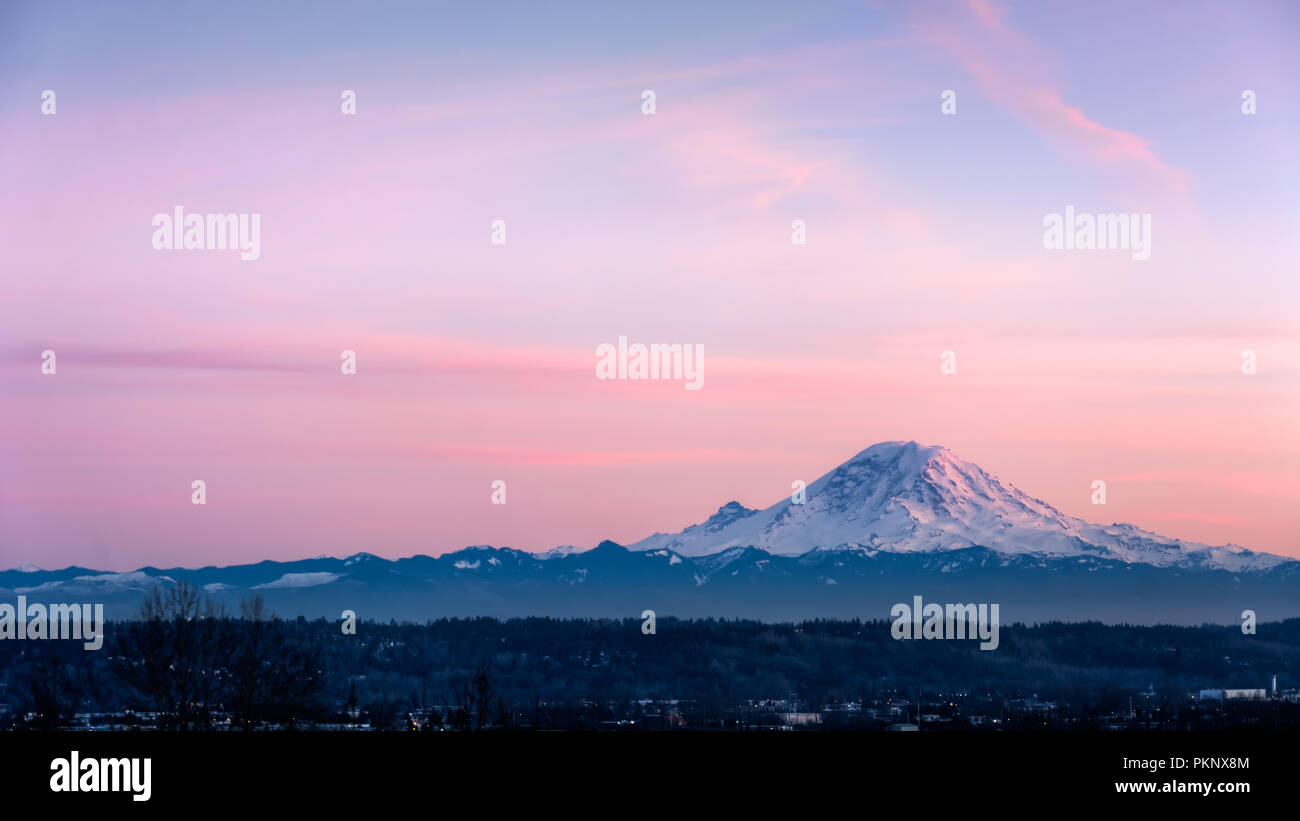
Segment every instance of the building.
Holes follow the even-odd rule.
[[[1257,700],[1268,698],[1268,691],[1262,687],[1252,689],[1203,689],[1198,692],[1197,699],[1201,701]]]

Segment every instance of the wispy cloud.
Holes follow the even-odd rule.
[[[1167,163],[1154,151],[1149,140],[1120,128],[1109,126],[1090,118],[1081,108],[1066,101],[1061,85],[1052,79],[1056,73],[1056,62],[1049,50],[1012,26],[1006,7],[986,0],[967,0],[965,5],[944,6],[941,14],[930,11],[916,14],[913,27],[919,38],[939,47],[957,61],[989,99],[1046,138],[1065,155],[1101,167],[1132,175],[1148,185],[1156,185],[1180,197],[1190,194],[1192,175]]]

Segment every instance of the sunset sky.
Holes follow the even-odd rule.
[[[491,544],[532,550],[638,539],[700,521],[731,499],[764,508],[879,440],[940,444],[1035,497],[1094,522],[1129,522],[1171,537],[1300,556],[1300,48],[1296,3],[969,3],[610,4],[357,5],[197,4],[181,8],[89,3],[0,10],[0,566],[200,566],[366,551],[391,557]],[[261,258],[243,262],[236,251],[155,251],[150,219],[179,205],[187,211],[261,214]],[[1043,217],[1065,210],[1152,215],[1152,258],[1135,262],[1127,252],[1044,250]],[[623,335],[635,342],[704,345],[704,383],[597,380],[595,348]],[[507,481],[508,504],[490,503],[492,480]],[[1090,503],[1092,480],[1107,481],[1107,505]],[[341,351],[356,351],[358,374],[340,373]],[[356,90],[357,114],[340,113],[342,90]],[[791,221],[806,221],[807,245],[791,244]],[[207,505],[190,504],[194,479],[207,482]],[[42,90],[57,92],[57,114],[41,114]],[[57,375],[41,374],[43,350],[57,352]],[[957,114],[940,114],[943,90],[956,91]],[[492,221],[507,222],[507,244],[490,243]],[[957,374],[940,374],[942,351],[956,353]],[[1242,350],[1255,351],[1258,373],[1242,374]],[[644,89],[656,92],[656,114],[641,114]],[[1242,114],[1245,89],[1256,92],[1257,114]]]

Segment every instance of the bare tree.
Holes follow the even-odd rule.
[[[485,663],[480,663],[471,679],[462,683],[455,691],[456,707],[452,714],[450,722],[455,729],[473,729],[482,730],[486,726],[492,704],[492,699],[496,691],[495,683],[489,675]]]
[[[183,580],[170,586],[156,585],[142,604],[139,621],[125,624],[122,632],[124,645],[116,667],[119,675],[149,700],[163,716],[163,725],[187,731],[204,725],[221,687],[223,623],[224,613],[195,586]]]
[[[33,642],[22,655],[23,663],[18,668],[18,680],[24,684],[20,696],[37,716],[35,725],[49,730],[62,725],[71,718],[82,697],[84,686],[66,646],[59,642]]]
[[[265,702],[265,693],[271,645],[267,622],[271,617],[267,611],[262,595],[240,601],[242,622],[238,629],[238,640],[230,655],[228,668],[231,711],[235,725],[247,729],[260,717],[259,713]]]
[[[316,654],[286,640],[287,623],[275,621],[260,595],[241,601],[241,620],[233,626],[228,666],[231,705],[236,725],[247,729],[262,720],[271,719],[293,722],[323,686],[322,675]]]

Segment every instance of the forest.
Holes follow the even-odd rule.
[[[336,621],[276,618],[256,596],[229,614],[208,600],[199,587],[156,587],[133,620],[108,623],[103,649],[89,652],[75,641],[0,642],[0,727],[37,729],[86,725],[174,730],[299,728],[458,729],[763,726],[780,716],[816,714],[818,726],[872,726],[927,714],[999,716],[1014,727],[1018,705],[1033,704],[1033,713],[1084,726],[1122,711],[1170,714],[1187,706],[1189,695],[1206,688],[1270,688],[1274,675],[1288,693],[1300,682],[1300,619],[1261,624],[1253,636],[1236,627],[1139,626],[1057,622],[1003,625],[998,650],[982,652],[974,641],[894,641],[888,621],[816,620],[793,623],[660,617],[649,635],[639,619],[441,619],[424,623],[358,622],[350,635]]]

